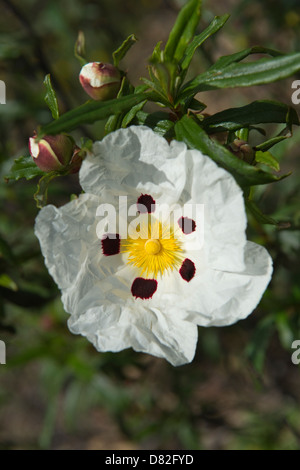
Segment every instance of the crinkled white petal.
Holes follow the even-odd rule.
[[[176,316],[176,309],[169,315],[161,309],[145,307],[145,300],[143,304],[138,304],[133,307],[129,307],[112,304],[105,304],[89,309],[81,315],[71,315],[68,322],[70,330],[74,333],[84,335],[100,351],[119,351],[131,347],[136,351],[150,354],[167,359],[172,365],[177,366],[190,362],[194,357],[197,338],[197,328],[195,324],[182,320]]]
[[[149,128],[141,126],[131,126],[130,128],[122,129],[108,135],[101,141],[95,143],[93,147],[93,154],[89,154],[83,163],[80,172],[80,182],[83,189],[89,193],[100,195],[105,188],[109,188],[117,194],[130,192],[134,188],[139,196],[141,193],[152,194],[157,199],[162,196],[165,203],[171,203],[178,200],[186,183],[185,160],[186,145],[178,142],[169,144],[165,139],[153,133]]]
[[[167,304],[173,302],[178,310],[184,311],[187,319],[201,326],[223,326],[232,324],[247,317],[257,306],[270,281],[272,273],[272,259],[265,248],[252,242],[248,241],[244,249],[244,257],[245,267],[240,273],[216,270],[206,265],[201,253],[191,253],[188,257],[195,263],[196,273],[193,279],[189,282],[184,281],[178,272],[165,277],[159,282],[155,300],[159,304]]]

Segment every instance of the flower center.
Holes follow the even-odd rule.
[[[127,263],[137,267],[140,271],[140,276],[144,276],[156,279],[159,273],[161,275],[168,270],[178,269],[181,265],[183,260],[183,256],[180,242],[176,237],[173,228],[165,225],[155,220],[148,221],[141,224],[140,230],[138,238],[129,238],[121,240],[121,253],[128,253],[128,258]]]
[[[152,255],[156,255],[160,252],[161,248],[161,244],[159,240],[155,239],[150,239],[148,240],[147,240],[144,247],[147,254]]]

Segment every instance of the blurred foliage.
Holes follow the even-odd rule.
[[[59,109],[64,112],[83,103],[86,99],[78,81],[79,64],[72,54],[79,29],[85,32],[89,60],[107,60],[125,37],[134,32],[139,40],[124,62],[133,83],[138,86],[142,55],[153,49],[158,37],[166,39],[182,2],[157,0],[147,1],[69,0],[64,2],[27,0],[20,2],[3,0],[4,9],[0,19],[0,77],[7,85],[7,105],[0,105],[0,201],[0,337],[7,344],[7,365],[0,366],[0,448],[10,448],[191,449],[300,449],[300,385],[299,368],[291,362],[291,345],[294,339],[300,339],[300,284],[299,263],[300,245],[299,130],[271,150],[284,173],[293,172],[291,176],[267,187],[256,187],[251,197],[267,215],[284,223],[281,227],[259,224],[249,211],[248,238],[267,247],[274,260],[274,275],[260,306],[247,320],[228,328],[200,328],[198,350],[193,364],[175,369],[164,361],[127,350],[117,354],[98,354],[85,339],[71,335],[67,327],[67,316],[62,309],[58,291],[44,266],[38,243],[33,234],[34,220],[37,212],[32,199],[37,181],[4,183],[3,177],[8,173],[14,158],[27,153],[26,144],[38,124],[47,124],[52,116],[45,108],[43,79],[49,72],[58,98]],[[203,30],[216,14],[233,13],[225,30],[215,36],[193,60],[192,67],[198,71],[211,64],[220,55],[261,43],[268,47],[297,52],[300,44],[300,12],[297,0],[249,0],[216,2],[207,0],[201,24]],[[49,190],[49,199],[61,205],[69,200],[69,194],[80,192],[77,176],[71,175],[55,181]],[[216,112],[256,99],[255,91],[226,92],[221,101],[212,99],[207,106]],[[290,105],[292,79],[265,89],[264,99],[280,100]],[[103,122],[82,129],[82,134],[95,139],[103,137]],[[280,125],[273,124],[272,133],[280,132]],[[255,146],[261,141],[256,135]]]

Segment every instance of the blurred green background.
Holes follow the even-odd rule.
[[[61,113],[84,102],[87,98],[78,81],[79,65],[72,53],[79,29],[85,32],[89,60],[110,61],[112,53],[130,33],[135,33],[139,40],[121,64],[133,84],[138,85],[140,76],[146,76],[147,60],[158,40],[165,40],[184,1],[168,0],[67,0],[63,2],[42,0],[2,0],[0,23],[0,79],[6,82],[7,104],[0,106],[0,196],[1,204],[0,227],[0,338],[7,344],[7,365],[0,365],[0,449],[300,449],[300,368],[291,361],[293,339],[300,339],[300,296],[299,253],[300,249],[299,164],[300,133],[296,128],[293,137],[274,147],[274,153],[280,161],[282,172],[292,171],[292,175],[278,183],[257,189],[255,197],[261,209],[278,220],[290,223],[290,228],[278,229],[269,225],[261,225],[249,216],[248,238],[267,247],[274,260],[274,276],[260,305],[248,319],[226,328],[199,328],[198,350],[192,364],[175,369],[164,360],[127,350],[120,353],[97,353],[88,341],[69,332],[57,288],[46,270],[33,229],[37,211],[33,199],[37,181],[3,182],[14,158],[28,154],[27,143],[37,126],[49,122],[51,117],[44,101],[43,77],[49,73],[58,96]],[[231,13],[231,18],[219,34],[209,39],[193,62],[192,69],[195,74],[203,70],[219,56],[258,44],[291,52],[300,50],[300,12],[298,0],[223,0],[206,0],[203,4],[202,28],[206,27],[215,15]],[[237,90],[206,92],[199,98],[208,105],[207,112],[213,113],[229,107],[246,104],[256,99],[272,99],[291,104],[291,83],[300,76],[270,85]],[[68,201],[71,193],[79,193],[78,175],[61,178],[50,186],[49,201],[59,205]],[[103,122],[72,133],[76,139],[85,136],[103,138]]]

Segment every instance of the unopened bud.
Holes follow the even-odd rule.
[[[62,134],[52,136],[46,136],[38,141],[36,137],[31,137],[29,140],[29,150],[32,157],[38,167],[44,172],[57,171],[63,170],[70,162],[72,158],[74,145],[73,140],[69,136]]]
[[[233,153],[239,158],[245,161],[250,164],[252,163],[254,159],[255,153],[252,147],[245,141],[237,139],[235,139],[230,145],[229,143],[229,147],[232,153]]]
[[[120,74],[117,68],[110,64],[98,62],[93,62],[87,64],[82,67],[79,77],[80,82],[87,94],[95,100],[100,100],[102,101],[116,97],[118,91],[120,87]]]

